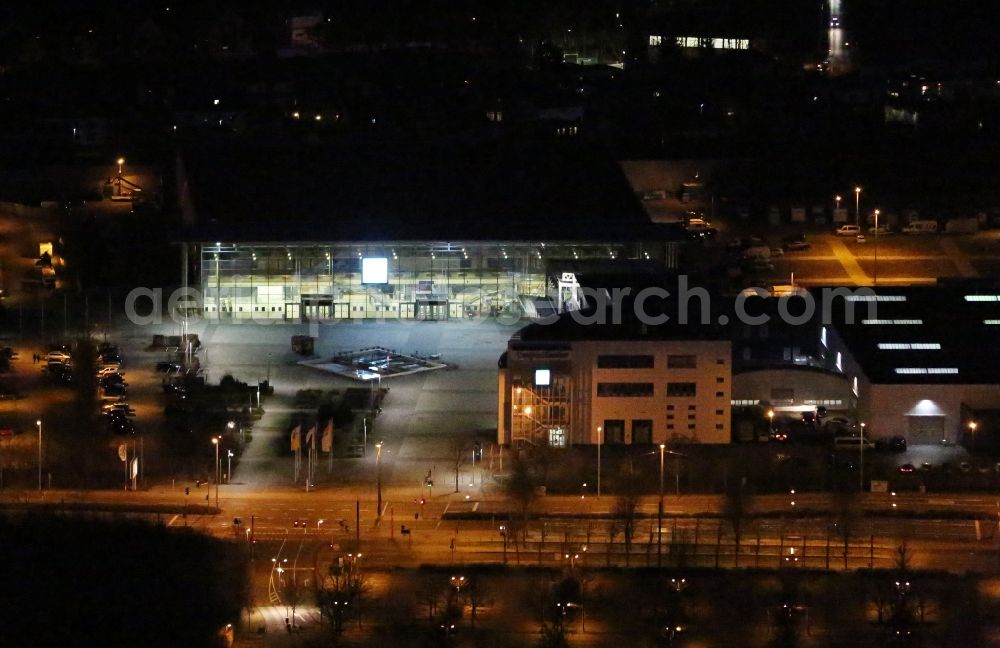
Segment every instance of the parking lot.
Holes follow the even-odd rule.
[[[931,283],[942,277],[974,278],[1000,272],[1000,232],[989,230],[973,234],[913,234],[891,233],[875,237],[867,232],[862,242],[856,236],[836,236],[834,226],[799,225],[786,223],[772,226],[759,223],[721,221],[712,223],[721,230],[716,240],[706,243],[702,262],[727,264],[740,267],[744,273],[742,280],[746,285],[788,284],[794,274],[795,283],[806,285],[903,285]],[[772,251],[767,261],[751,264],[739,260],[747,245],[734,251],[725,248],[735,240],[753,238]],[[785,250],[782,242],[803,234],[809,245],[807,249]]]

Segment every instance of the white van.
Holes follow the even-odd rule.
[[[929,220],[915,220],[902,228],[902,232],[911,234],[936,233],[938,230],[938,225],[937,221]]]
[[[870,439],[857,436],[843,436],[834,438],[834,447],[837,449],[858,449],[863,443],[864,449],[874,449],[875,445]]]
[[[846,224],[836,229],[834,233],[838,236],[856,236],[861,233],[861,229],[858,225]]]

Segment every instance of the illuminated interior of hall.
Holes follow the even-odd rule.
[[[573,270],[573,262],[591,260],[614,261],[628,259],[662,261],[666,251],[663,244],[578,242],[407,242],[369,243],[203,243],[200,247],[200,283],[203,317],[210,319],[276,319],[290,321],[310,321],[326,319],[444,319],[495,315],[516,309],[532,299],[557,296],[555,275]],[[385,277],[362,277],[363,260],[384,260]]]

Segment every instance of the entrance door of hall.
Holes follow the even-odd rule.
[[[300,304],[296,303],[286,303],[284,311],[284,319],[287,321],[299,321],[300,317]]]
[[[448,300],[422,300],[416,302],[416,307],[415,318],[419,320],[428,321],[447,320],[449,316]]]
[[[936,445],[940,443],[945,436],[945,416],[911,416],[908,417],[908,440],[909,445],[930,444]]]
[[[309,304],[307,303],[302,305],[303,321],[326,320],[330,319],[332,308],[330,304]]]

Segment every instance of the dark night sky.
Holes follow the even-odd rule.
[[[0,55],[21,46],[23,37],[40,33],[63,38],[87,25],[99,28],[105,39],[126,33],[150,16],[165,29],[198,32],[223,15],[237,15],[256,35],[280,33],[287,16],[321,9],[351,31],[447,30],[475,38],[477,30],[507,35],[538,31],[570,22],[582,27],[620,11],[625,15],[639,15],[646,8],[684,15],[691,12],[719,16],[739,16],[741,24],[757,16],[769,24],[757,28],[771,33],[775,28],[774,8],[786,3],[791,32],[806,22],[792,17],[799,5],[805,13],[815,12],[816,0],[772,0],[765,11],[758,10],[759,0],[598,0],[586,3],[556,0],[541,4],[524,0],[460,0],[444,3],[415,2],[411,0],[325,0],[283,2],[275,0],[167,0],[108,3],[91,0],[46,0],[38,3],[0,3]],[[844,0],[847,27],[851,40],[856,40],[867,61],[896,63],[959,60],[996,56],[995,31],[1000,22],[1000,2],[960,0]],[[474,27],[466,20],[473,14],[481,17]],[[817,32],[822,28],[822,18],[816,17]]]

